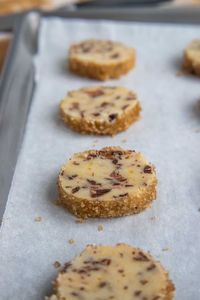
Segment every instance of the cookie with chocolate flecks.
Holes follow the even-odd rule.
[[[91,133],[105,135],[113,135],[126,129],[134,122],[139,119],[141,109],[139,101],[136,94],[123,87],[111,87],[95,86],[80,89],[80,90],[69,92],[67,96],[61,101],[60,108],[60,114],[63,121],[75,130],[82,133]]]
[[[107,147],[100,150],[92,150],[74,154],[72,158],[61,168],[58,181],[59,199],[59,204],[63,205],[71,212],[78,217],[82,219],[92,217],[117,217],[137,213],[150,206],[152,200],[156,198],[156,190],[157,180],[154,166],[145,159],[142,154],[136,152],[131,150],[124,150],[119,147]]]
[[[161,264],[157,261],[149,254],[140,249],[124,244],[118,244],[115,246],[88,245],[84,251],[70,262],[66,264],[62,272],[59,273],[54,284],[55,295],[45,300],[72,300],[76,299],[85,300],[109,300],[107,299],[119,300],[123,299],[130,300],[173,300],[175,288],[168,274]]]
[[[184,56],[183,67],[187,72],[196,74],[196,75],[200,76],[200,40],[193,40],[187,47],[184,52]]]
[[[121,43],[107,40],[99,40],[91,39],[75,44],[70,47],[69,54],[68,63],[69,61],[69,67],[71,71],[80,75],[100,80],[106,80],[112,78],[118,78],[132,69],[135,64],[136,58],[136,53],[134,49],[126,46]]]

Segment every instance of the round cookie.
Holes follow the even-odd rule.
[[[188,72],[193,73],[199,76],[200,76],[200,40],[193,40],[187,47],[184,52],[184,57],[183,68]]]
[[[61,169],[58,181],[59,199],[58,203],[64,206],[76,216],[82,219],[92,217],[117,217],[140,212],[149,206],[152,200],[156,198],[156,189],[157,181],[154,166],[145,159],[142,154],[136,152],[131,150],[124,150],[119,147],[107,147],[100,150],[93,150],[75,154]]]
[[[113,135],[126,129],[134,122],[139,119],[141,109],[139,101],[136,94],[123,87],[110,87],[97,86],[84,88],[79,90],[70,92],[61,102],[60,107],[60,114],[63,121],[75,130],[82,133],[91,133],[105,135]]]
[[[88,245],[84,251],[78,256],[74,258],[71,262],[67,263],[63,271],[59,273],[54,285],[55,293],[52,297],[45,299],[52,300],[72,300],[76,299],[87,300],[109,300],[107,299],[119,300],[123,299],[130,300],[173,300],[175,287],[169,278],[168,274],[159,262],[155,261],[153,257],[142,250],[125,244],[118,244],[115,246],[106,246]]]
[[[100,40],[90,39],[82,42],[71,46],[69,52],[69,67],[71,71],[80,75],[100,80],[106,80],[110,78],[118,78],[132,69],[135,64],[136,57],[136,53],[134,49],[127,47],[121,43],[107,40]]]

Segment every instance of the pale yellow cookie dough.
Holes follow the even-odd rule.
[[[132,69],[135,64],[136,58],[136,53],[134,49],[126,46],[121,43],[107,40],[100,40],[90,39],[71,46],[69,52],[69,57],[68,59],[69,67],[71,71],[80,75],[101,80],[106,80],[110,78],[118,78]]]
[[[193,73],[199,76],[200,76],[200,39],[198,40],[193,40],[187,47],[184,52],[184,57],[183,68],[188,72]]]
[[[137,213],[147,208],[156,197],[156,189],[157,181],[154,166],[145,159],[142,154],[129,150],[124,150],[119,147],[109,147],[99,150],[93,150],[75,154],[61,169],[58,180],[59,198],[59,203],[68,208],[68,210],[78,217],[82,218],[95,217],[115,217]]]
[[[118,244],[115,246],[104,246],[88,245],[84,251],[65,266],[63,272],[59,273],[54,285],[55,291],[55,295],[45,299],[54,300],[107,300],[111,299],[116,300],[169,300],[173,299],[175,288],[167,273],[160,263],[154,260],[152,256],[137,248],[124,244]]]
[[[111,87],[95,86],[80,89],[80,90],[69,92],[67,96],[61,101],[60,108],[60,114],[63,121],[75,130],[82,133],[89,133],[105,135],[113,135],[127,129],[131,124],[139,119],[141,108],[137,95],[133,92],[124,87]]]

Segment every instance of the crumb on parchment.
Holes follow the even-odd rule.
[[[120,142],[125,143],[127,142],[127,139],[121,139],[123,140]]]
[[[99,141],[97,139],[93,141],[93,145],[91,146],[95,147]]]
[[[163,250],[161,251],[165,252],[170,250],[170,248],[166,247],[161,249]]]
[[[157,217],[156,216],[152,216],[151,218],[150,216],[150,220],[152,220],[152,221],[157,219]]]
[[[69,239],[68,242],[68,243],[72,245],[73,244],[75,244],[75,241],[73,239]]]
[[[35,217],[34,221],[37,222],[41,222],[42,221],[42,217],[38,216],[39,217]]]
[[[53,265],[55,268],[59,268],[61,265],[62,264],[58,261],[55,261],[53,264]]]
[[[96,139],[96,140],[93,141],[94,144],[96,144],[100,141]]]
[[[98,226],[98,231],[103,231],[104,229],[103,225],[101,224],[99,225]]]
[[[80,218],[79,220],[79,218],[74,221],[76,222],[74,223],[81,224],[85,222],[85,220]]]

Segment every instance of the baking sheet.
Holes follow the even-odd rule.
[[[199,26],[183,26],[157,25],[101,21],[62,20],[55,18],[43,19],[40,34],[39,53],[36,58],[37,85],[30,113],[23,144],[17,165],[1,229],[0,240],[0,299],[38,300],[51,293],[51,282],[59,271],[52,265],[56,261],[64,263],[80,252],[89,243],[114,244],[120,242],[125,242],[151,251],[153,255],[159,259],[169,272],[177,288],[176,299],[186,300],[196,300],[200,299],[199,270],[200,235],[198,230],[200,223],[200,184],[199,160],[200,138],[200,111],[199,106],[200,90],[199,79],[191,76],[176,76],[184,46],[192,39],[198,37]],[[89,220],[82,224],[75,223],[75,218],[63,209],[55,205],[57,175],[62,164],[75,152],[93,148],[99,148],[110,145],[117,145],[140,151],[152,162],[156,165],[159,182],[157,199],[150,208],[138,215],[108,220]],[[125,132],[114,137],[101,137],[81,135],[70,130],[58,118],[58,104],[67,91],[90,85],[100,84],[98,82],[73,75],[66,71],[65,65],[67,50],[71,43],[87,38],[98,37],[121,41],[137,49],[138,56],[136,69],[120,79],[102,83],[104,85],[123,85],[138,92],[143,110],[142,119]],[[98,224],[104,225],[104,231],[98,231]],[[70,239],[74,240],[76,244],[68,244]],[[41,216],[41,221],[36,223],[37,218]]]

